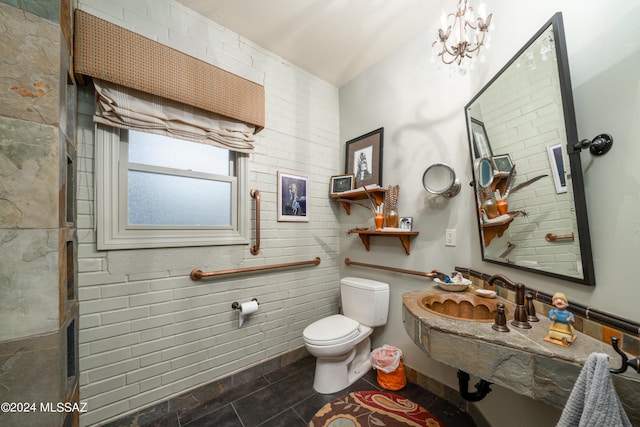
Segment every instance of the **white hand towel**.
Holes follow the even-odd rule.
[[[556,427],[632,427],[630,422],[621,404],[618,396],[614,388],[609,367],[608,355],[600,353],[591,353],[584,365],[565,406],[559,421]]]

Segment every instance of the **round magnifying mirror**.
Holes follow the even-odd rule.
[[[452,197],[457,195],[460,190],[460,184],[456,178],[455,171],[448,165],[443,163],[440,163],[429,166],[424,172],[422,181],[425,189],[430,193],[447,197]]]
[[[488,188],[492,184],[493,178],[493,166],[491,162],[488,158],[484,157],[476,160],[476,171],[478,182],[478,186],[484,189]]]

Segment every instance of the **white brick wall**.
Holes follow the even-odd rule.
[[[339,232],[337,209],[327,198],[329,178],[341,171],[337,88],[314,77],[217,24],[171,0],[124,1],[79,0],[79,8],[265,86],[266,100],[266,127],[258,136],[257,150],[250,158],[250,187],[261,190],[261,254],[252,257],[248,246],[183,248],[117,251],[97,251],[95,230],[93,125],[91,120],[93,97],[87,90],[81,90],[79,96],[78,204],[80,331],[80,399],[89,403],[89,412],[81,416],[81,425],[95,425],[145,407],[296,348],[303,346],[302,331],[310,322],[337,311]],[[309,177],[310,223],[276,222],[277,170]],[[194,268],[211,270],[309,260],[317,256],[323,260],[319,266],[234,276],[199,282],[190,281],[189,272]],[[232,302],[248,300],[257,297],[261,309],[238,329],[237,313],[231,309]]]
[[[537,261],[539,268],[565,272],[571,275],[578,275],[577,267],[580,259],[578,241],[550,243],[544,239],[547,233],[566,234],[576,229],[571,180],[567,178],[567,193],[556,193],[546,147],[562,143],[566,170],[569,162],[564,145],[567,135],[560,135],[557,129],[564,129],[564,124],[556,61],[542,61],[538,58],[534,69],[526,67],[523,60],[520,67],[521,73],[504,73],[499,89],[485,92],[492,102],[483,102],[482,113],[494,155],[509,153],[517,171],[516,185],[542,174],[550,175],[508,197],[509,210],[522,210],[527,212],[528,216],[516,218],[502,237],[493,241],[487,251],[490,256],[497,257],[506,250],[506,241],[513,243],[517,246],[508,256],[510,261],[517,263],[522,259]],[[545,70],[552,67],[550,72]]]

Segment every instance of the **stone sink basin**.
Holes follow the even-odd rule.
[[[458,320],[463,320],[481,322],[494,322],[496,313],[498,301],[465,293],[438,293],[420,298],[417,302],[420,307],[434,314],[441,316]],[[511,314],[509,308],[505,307],[505,313],[507,317]]]
[[[412,341],[431,359],[490,382],[519,394],[545,403],[562,411],[587,358],[594,352],[608,354],[613,368],[620,366],[620,359],[609,342],[603,342],[576,330],[577,340],[567,348],[543,340],[548,334],[551,323],[542,305],[537,306],[539,322],[533,322],[531,329],[521,329],[511,325],[515,306],[513,302],[499,296],[493,299],[481,297],[470,291],[457,292],[443,291],[437,285],[402,294],[403,313],[402,317],[405,330]],[[611,375],[616,391],[633,425],[640,427],[640,376],[632,369],[622,374]],[[500,332],[492,329],[497,303],[504,303],[509,332]],[[484,317],[490,320],[480,320],[472,317]]]

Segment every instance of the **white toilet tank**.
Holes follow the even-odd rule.
[[[385,325],[387,322],[389,307],[389,284],[368,279],[353,277],[346,277],[340,280],[341,286],[341,297],[344,316],[348,317],[357,321],[361,324],[371,327]]]

